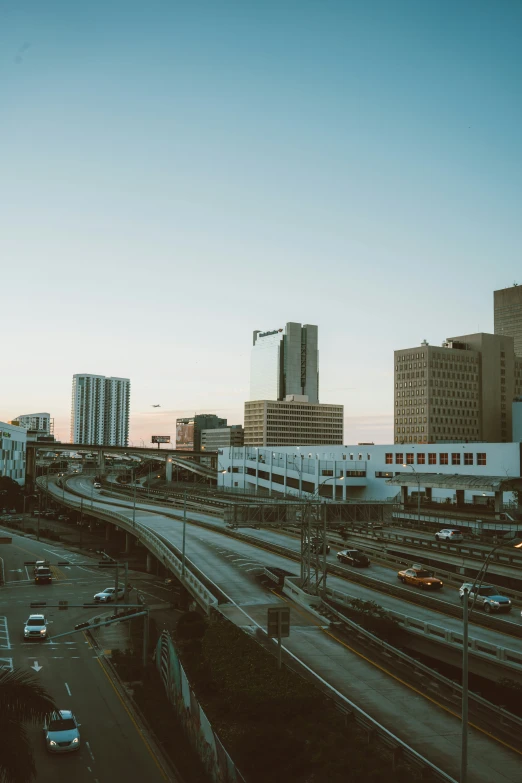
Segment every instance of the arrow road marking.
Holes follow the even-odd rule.
[[[43,667],[44,666],[40,666],[37,661],[34,661],[34,663],[32,667],[29,667],[35,670],[36,672],[40,671]]]

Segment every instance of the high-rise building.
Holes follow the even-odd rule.
[[[305,395],[310,403],[319,403],[318,345],[318,326],[288,322],[285,328],[262,332],[258,330],[253,332],[253,344],[251,356],[250,400],[283,400],[290,395]]]
[[[216,416],[215,414],[197,414],[192,417],[180,418],[176,419],[176,450],[201,451],[201,430],[219,429],[227,427],[227,420]]]
[[[522,357],[522,286],[516,285],[509,288],[494,291],[494,333],[497,335],[514,337],[514,351],[516,356]]]
[[[511,404],[514,397],[522,394],[522,358],[515,357],[512,337],[479,333],[450,338],[439,347],[429,345],[425,342],[419,347],[394,351],[394,439],[395,443],[432,443],[450,441],[469,441],[508,442],[512,439]]]
[[[245,412],[244,435],[245,445],[258,446],[332,445],[343,445],[343,405],[316,404],[308,403],[306,396],[290,395],[284,401],[272,400],[258,400],[245,402]]]
[[[28,430],[30,430],[45,434],[53,434],[54,428],[54,419],[51,419],[50,414],[45,412],[43,413],[37,413],[18,416],[13,423],[18,424]]]
[[[87,374],[75,374],[73,378],[71,418],[71,442],[81,444],[90,444],[124,446],[128,445],[130,386],[130,380],[125,378],[109,377]]]

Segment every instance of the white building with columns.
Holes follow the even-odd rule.
[[[340,500],[388,500],[400,494],[400,487],[388,485],[387,480],[408,472],[420,488],[424,488],[422,474],[445,476],[465,476],[481,478],[485,482],[492,477],[521,478],[521,443],[465,443],[460,443],[281,447],[267,448],[246,446],[220,449],[218,459],[218,484],[233,488],[245,488],[253,492],[288,498],[310,497],[314,493],[322,497]],[[460,497],[466,502],[485,503],[495,493],[469,489]],[[428,493],[434,500],[456,497],[456,490],[434,488]]]

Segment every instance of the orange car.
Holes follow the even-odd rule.
[[[443,582],[439,579],[433,576],[430,571],[423,567],[415,565],[405,570],[398,571],[398,578],[402,583],[409,584],[425,589],[430,589],[434,590],[443,588]]]

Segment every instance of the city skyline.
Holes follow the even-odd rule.
[[[3,208],[0,218],[3,306],[2,352],[5,380],[0,401],[0,420],[9,421],[21,410],[50,411],[58,439],[68,441],[71,376],[81,370],[133,379],[130,440],[149,442],[151,434],[174,434],[176,418],[207,411],[241,424],[249,386],[250,334],[258,326],[278,328],[288,320],[318,324],[321,331],[321,403],[345,405],[345,442],[393,440],[393,351],[405,345],[440,344],[448,334],[493,333],[493,291],[511,286],[519,274],[522,151],[519,144],[522,9],[509,2],[419,4],[404,0],[365,4],[267,2],[252,5],[229,1],[182,7],[156,0],[153,12],[120,1],[46,9],[32,0],[23,6],[3,9],[0,33],[3,115],[0,137],[6,154],[2,172]]]

